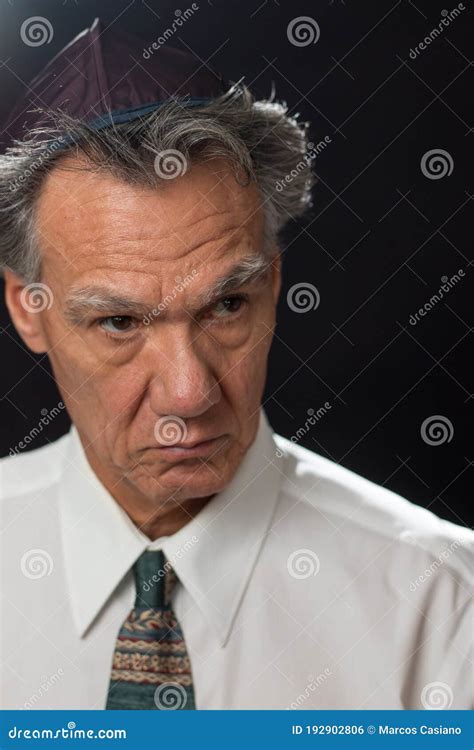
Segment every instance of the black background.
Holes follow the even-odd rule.
[[[291,112],[312,123],[311,136],[314,143],[329,135],[331,142],[313,162],[320,181],[314,192],[314,206],[305,218],[291,224],[284,233],[284,279],[264,405],[274,430],[290,438],[306,422],[308,409],[318,410],[327,400],[332,406],[300,443],[457,523],[468,524],[472,518],[472,428],[469,424],[472,354],[470,247],[472,243],[472,194],[469,149],[472,136],[468,108],[473,89],[469,53],[471,11],[467,0],[464,11],[414,60],[409,52],[441,22],[441,11],[455,8],[431,0],[359,2],[353,0],[320,2],[199,0],[199,8],[168,44],[187,47],[230,80],[244,79],[258,97],[266,98],[275,83],[277,99],[287,101]],[[114,24],[143,36],[143,47],[152,43],[190,3],[71,0],[2,0],[0,15],[0,81],[2,122],[28,79],[98,14],[105,24]],[[3,304],[0,310],[1,340],[1,455],[6,455],[59,400],[46,358],[31,355],[18,339]],[[22,22],[31,15],[45,16],[55,29],[52,43],[35,48],[24,45],[19,36]],[[312,283],[321,295],[318,308],[304,313],[293,312],[287,304],[287,292],[295,283]],[[320,28],[318,43],[297,47],[287,39],[287,25],[298,16],[311,16]],[[430,149],[444,149],[454,161],[452,175],[429,180],[421,171],[420,160]],[[426,444],[419,431],[425,419],[439,414],[453,425],[452,439],[436,445]],[[450,277],[462,268],[466,276],[414,327],[408,319],[438,291],[443,276]],[[60,436],[68,427],[66,415],[60,414],[32,444],[33,449]]]

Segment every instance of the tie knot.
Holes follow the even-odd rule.
[[[161,550],[154,551],[148,550],[140,555],[133,567],[136,589],[135,608],[164,608],[169,607],[173,589],[178,579],[170,563]]]

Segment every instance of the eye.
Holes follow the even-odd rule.
[[[240,310],[247,300],[247,295],[230,295],[219,300],[210,310],[205,316],[211,315],[218,318],[226,318],[237,315]]]
[[[109,316],[104,318],[100,319],[99,324],[107,333],[117,334],[128,333],[135,329],[136,325],[135,324],[136,322],[132,316]]]

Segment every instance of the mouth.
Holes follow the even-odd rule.
[[[197,442],[182,443],[174,445],[168,445],[157,447],[160,456],[169,460],[175,460],[185,458],[195,458],[208,456],[222,447],[228,439],[229,435],[222,435]]]

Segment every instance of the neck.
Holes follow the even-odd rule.
[[[171,507],[165,514],[162,504],[152,510],[149,504],[147,509],[139,508],[133,505],[127,506],[122,502],[116,498],[118,502],[141,532],[150,538],[150,540],[154,540],[162,536],[172,535],[178,531],[196,516],[205,505],[210,501],[213,496],[186,499],[181,505],[176,506],[173,501],[170,503]]]

